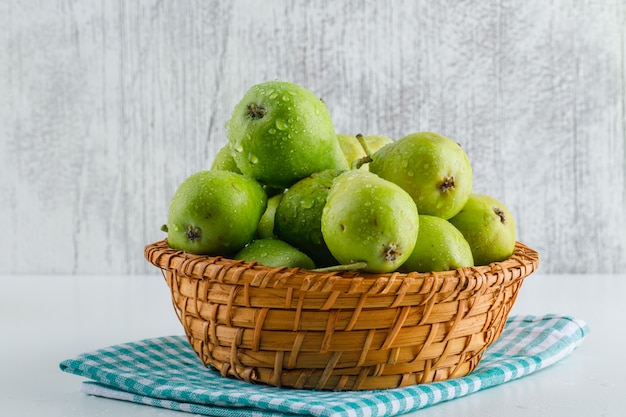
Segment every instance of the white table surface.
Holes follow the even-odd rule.
[[[79,392],[83,378],[59,371],[59,363],[80,353],[109,345],[146,338],[182,333],[182,328],[173,312],[168,289],[158,270],[153,276],[0,276],[0,416],[183,416],[189,414],[120,401],[89,396]],[[469,417],[568,416],[626,416],[626,394],[623,389],[626,366],[623,352],[626,344],[623,296],[626,292],[626,275],[544,275],[539,271],[527,278],[518,297],[513,313],[534,314],[556,313],[569,315],[585,320],[592,330],[581,347],[566,359],[550,367],[518,380],[406,415],[423,417],[449,415]]]

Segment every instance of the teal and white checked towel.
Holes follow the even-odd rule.
[[[561,315],[511,316],[501,336],[488,350],[477,368],[467,376],[452,380],[389,390],[336,392],[297,390],[252,384],[221,376],[218,372],[203,367],[184,336],[163,337],[113,346],[82,354],[75,358],[63,361],[60,366],[63,371],[94,380],[83,382],[82,391],[88,394],[193,413],[214,416],[268,417],[305,415],[322,417],[395,416],[463,396],[525,376],[555,363],[571,354],[582,342],[590,330],[584,321]]]

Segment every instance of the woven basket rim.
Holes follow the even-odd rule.
[[[255,262],[236,260],[221,256],[197,255],[170,248],[167,243],[167,238],[145,246],[144,253],[146,260],[162,270],[174,269],[180,274],[199,279],[205,279],[234,284],[245,284],[253,287],[268,288],[293,288],[321,292],[340,291],[352,293],[371,292],[373,288],[377,288],[377,292],[394,292],[402,288],[407,292],[413,287],[422,288],[425,282],[440,281],[440,282],[466,280],[470,286],[482,285],[507,284],[523,278],[536,270],[539,264],[539,253],[520,242],[516,242],[513,255],[506,260],[482,266],[468,267],[439,272],[395,272],[378,274],[354,271],[338,271],[326,272],[284,267],[273,268],[261,265]],[[519,273],[509,273],[517,269]],[[381,285],[386,287],[381,291]]]

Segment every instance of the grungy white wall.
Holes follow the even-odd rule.
[[[155,271],[143,258],[143,245],[165,237],[158,227],[166,220],[168,203],[178,184],[191,173],[207,168],[218,149],[226,142],[224,126],[234,105],[252,84],[276,78],[304,85],[326,100],[339,133],[385,134],[395,139],[411,132],[430,130],[445,134],[463,145],[473,164],[475,190],[498,198],[511,209],[517,220],[519,240],[541,252],[543,272],[626,272],[625,156],[626,6],[624,0],[486,1],[241,1],[21,1],[1,0],[0,5],[0,199],[2,273],[143,273]]]

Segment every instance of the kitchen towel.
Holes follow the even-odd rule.
[[[209,416],[260,417],[296,416],[345,417],[371,416],[376,417],[396,416],[457,398],[525,376],[555,363],[571,354],[582,342],[589,332],[589,327],[584,321],[563,315],[550,314],[539,316],[516,315],[509,318],[501,336],[487,351],[476,369],[467,376],[446,381],[385,390],[336,392],[289,389],[253,384],[222,376],[217,372],[202,365],[184,336],[171,336],[150,339],[107,347],[63,361],[60,366],[63,371],[91,379],[82,383],[82,391],[88,394]]]

